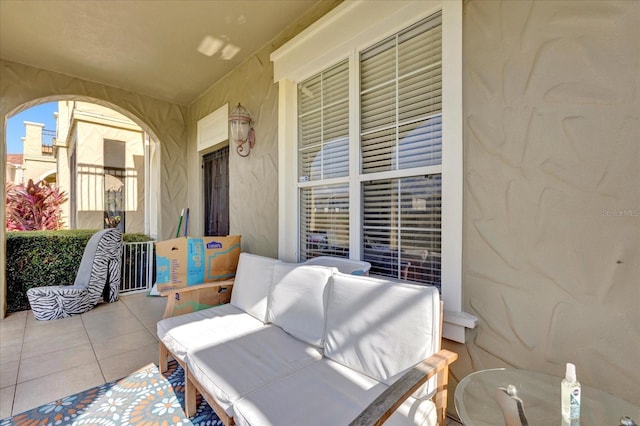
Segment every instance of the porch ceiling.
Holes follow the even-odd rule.
[[[184,105],[189,104],[213,84],[273,38],[291,23],[315,5],[320,0],[273,0],[103,1],[26,1],[2,0],[0,4],[0,58],[96,82]],[[205,56],[197,51],[201,41],[208,36],[221,40],[223,45],[213,56]],[[228,44],[241,49],[230,59],[223,59],[223,50]],[[227,48],[226,54],[230,54],[233,48]]]

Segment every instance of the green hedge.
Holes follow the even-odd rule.
[[[53,285],[66,285],[73,284],[86,245],[90,237],[98,230],[60,230],[50,231],[6,232],[6,257],[7,309],[8,313],[31,309],[25,292],[30,288]],[[123,238],[124,242],[140,242],[152,240],[148,236],[141,234],[124,234]]]

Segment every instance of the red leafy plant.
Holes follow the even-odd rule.
[[[36,183],[30,179],[27,185],[10,183],[6,185],[6,231],[58,230],[62,228],[63,224],[61,217],[61,205],[67,201],[66,193],[42,180]]]

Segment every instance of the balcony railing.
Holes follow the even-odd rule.
[[[42,155],[53,155],[53,145],[42,144],[42,148],[41,149]]]
[[[123,249],[122,274],[120,288],[120,293],[126,293],[150,290],[155,280],[154,275],[154,266],[155,262],[154,253],[154,241],[146,242],[125,242]]]
[[[56,131],[54,130],[42,129],[42,135],[43,139],[41,151],[42,155],[53,155],[54,151],[54,146],[56,139]],[[44,142],[46,138],[49,142]]]

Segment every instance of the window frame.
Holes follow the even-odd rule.
[[[361,51],[441,10],[442,14],[442,85],[443,89],[442,110],[442,227],[442,298],[445,304],[443,336],[459,342],[465,342],[465,328],[474,328],[477,318],[462,312],[462,217],[463,175],[462,120],[462,0],[402,1],[377,3],[374,9],[362,1],[344,2],[283,46],[270,55],[274,65],[274,80],[279,86],[278,152],[279,166],[279,259],[292,262],[299,261],[299,199],[297,132],[297,84],[346,59],[349,61],[350,141],[359,140],[359,102],[350,102],[359,98],[359,89],[353,82],[357,81],[359,57]],[[349,150],[349,194],[359,194],[362,180],[368,177],[360,173],[359,144],[351,142]],[[357,230],[362,216],[361,202],[350,203],[349,230]],[[363,254],[358,232],[350,232],[350,258],[359,260]],[[394,177],[401,175],[402,171],[393,172]]]

